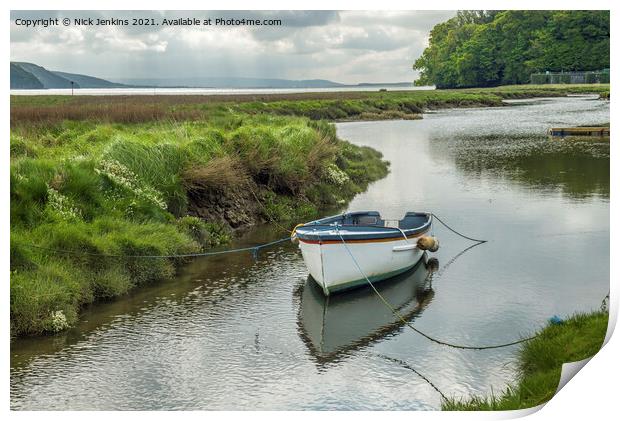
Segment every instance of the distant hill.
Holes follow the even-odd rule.
[[[49,71],[42,67],[32,63],[20,62],[13,62],[14,65],[29,73],[38,80],[43,86],[43,88],[48,89],[71,88],[71,85],[70,81]],[[19,89],[29,89],[20,87]],[[11,79],[13,79],[12,75],[11,73]]]
[[[73,88],[114,88],[127,87],[126,85],[110,82],[106,80],[89,76],[48,70],[42,67],[32,63],[22,62],[10,62],[10,83],[11,89],[70,89],[72,86],[71,82],[73,82]]]
[[[55,74],[68,80],[73,81],[78,84],[82,88],[120,88],[127,87],[129,86],[120,83],[116,83],[103,79],[85,75],[69,73],[57,71],[51,71]]]
[[[72,81],[74,89],[85,88],[103,89],[108,88],[150,88],[154,87],[167,88],[208,88],[231,89],[248,89],[265,88],[286,89],[360,87],[374,87],[385,86],[390,87],[411,86],[411,82],[383,83],[360,83],[356,85],[344,84],[322,79],[294,80],[270,78],[222,77],[161,78],[130,78],[118,79],[113,82],[103,79],[86,75],[48,70],[41,66],[26,62],[10,62],[10,71],[11,89],[70,89]]]
[[[26,71],[16,64],[10,62],[10,89],[42,89],[43,85],[31,72]]]
[[[346,85],[322,79],[302,80],[293,80],[270,78],[221,77],[193,77],[191,78],[133,78],[119,79],[116,81],[127,84],[160,87],[182,87],[205,88],[235,88],[239,89],[264,88],[320,88],[341,87]]]

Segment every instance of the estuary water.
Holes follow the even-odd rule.
[[[95,305],[85,311],[77,327],[58,336],[14,340],[11,344],[11,408],[15,410],[114,409],[242,409],[439,410],[441,394],[460,397],[501,391],[515,379],[516,347],[480,351],[456,349],[434,343],[399,323],[367,288],[325,299],[309,278],[297,246],[286,243],[262,251],[256,260],[248,254],[198,258],[183,268],[176,279],[137,291],[114,302]],[[439,270],[432,272],[422,265],[380,286],[382,292],[417,328],[437,338],[462,345],[486,345],[508,342],[538,330],[553,314],[561,317],[598,308],[609,289],[609,141],[600,138],[552,139],[544,134],[550,126],[598,125],[609,122],[609,103],[592,97],[572,97],[511,102],[507,107],[445,110],[424,114],[424,120],[340,123],[336,125],[341,138],[380,150],[391,163],[391,173],[351,201],[348,210],[379,210],[385,218],[401,218],[407,210],[430,210],[461,232],[490,242],[467,249],[472,243],[437,225],[434,234],[440,239]],[[259,244],[282,236],[276,230],[264,226],[239,240],[239,244]]]

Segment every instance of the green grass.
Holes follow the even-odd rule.
[[[260,219],[291,225],[317,215],[322,208],[343,204],[371,182],[387,174],[387,165],[376,150],[358,147],[338,139],[333,125],[301,117],[239,114],[210,121],[158,121],[142,123],[113,123],[89,120],[60,122],[32,127],[13,127],[11,134],[10,198],[11,202],[11,329],[13,335],[38,334],[58,331],[74,324],[83,305],[99,300],[111,299],[141,285],[172,278],[180,261],[176,259],[115,258],[84,255],[79,253],[123,255],[166,255],[198,252],[230,242],[232,231],[225,218],[206,220],[196,217],[190,210],[210,205],[210,198],[234,196],[244,199],[236,205]],[[70,251],[76,254],[53,253],[47,249]]]
[[[608,320],[608,312],[599,311],[589,314],[577,314],[558,325],[550,324],[542,330],[537,338],[523,344],[518,354],[518,368],[519,374],[517,383],[509,387],[498,396],[472,397],[465,399],[452,398],[442,403],[442,409],[464,411],[509,410],[529,408],[545,403],[553,397],[558,386],[562,363],[578,361],[593,356],[600,350],[607,330]]]

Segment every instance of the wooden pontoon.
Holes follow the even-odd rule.
[[[548,131],[548,135],[553,136],[563,137],[570,136],[597,136],[601,137],[610,136],[610,127],[569,127],[567,128],[550,128]]]

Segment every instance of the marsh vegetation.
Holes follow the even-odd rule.
[[[356,194],[387,174],[388,166],[377,151],[339,140],[329,120],[419,119],[423,110],[451,107],[500,106],[504,98],[551,96],[610,90],[607,85],[561,86],[550,85],[450,91],[307,93],[286,95],[174,96],[15,96],[11,97],[11,327],[13,335],[36,334],[59,331],[75,323],[80,308],[93,301],[111,299],[141,285],[172,277],[182,259],[150,259],[99,256],[172,255],[198,252],[229,243],[235,230],[270,221],[286,228],[317,215],[321,209],[343,206]]]

